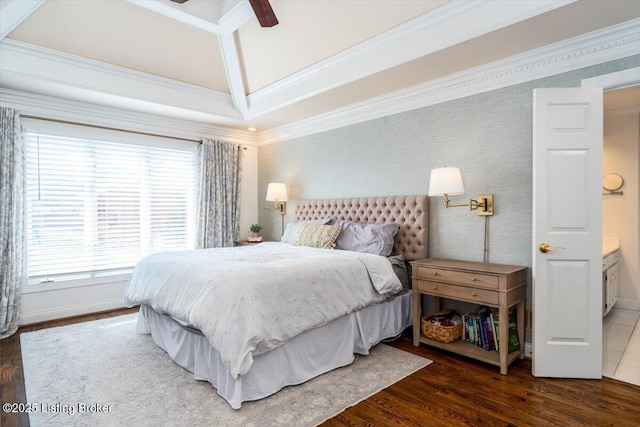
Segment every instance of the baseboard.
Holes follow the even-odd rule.
[[[616,308],[629,310],[640,311],[640,300],[623,298],[619,298],[614,307]]]
[[[52,320],[76,316],[86,314],[116,309],[125,307],[121,298],[104,301],[98,303],[64,307],[51,310],[41,311],[21,315],[21,325],[27,325]]]

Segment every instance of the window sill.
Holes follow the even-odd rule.
[[[24,286],[22,290],[22,294],[52,291],[62,289],[92,286],[127,281],[128,282],[132,274],[128,273],[126,274],[115,275],[96,278],[92,278],[52,282],[41,284],[33,284]]]

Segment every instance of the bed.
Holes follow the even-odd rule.
[[[389,262],[385,257],[349,251],[295,247],[288,243],[262,243],[258,245],[160,255],[151,263],[136,267],[125,296],[126,306],[140,305],[137,329],[139,333],[151,334],[155,343],[167,352],[174,362],[193,373],[195,379],[208,381],[233,409],[240,409],[242,402],[264,398],[287,386],[299,384],[324,373],[353,362],[355,354],[368,354],[369,349],[381,341],[401,334],[411,323],[411,292],[398,287],[396,278],[389,279]],[[393,197],[314,200],[302,200],[297,203],[294,219],[296,224],[332,220],[333,224],[343,221],[364,224],[398,224],[391,254],[401,256],[407,261],[426,257],[428,242],[428,196],[400,196]],[[224,272],[217,270],[216,280],[224,284],[211,291],[195,286],[195,258],[215,255],[225,267]],[[234,302],[216,305],[227,297],[225,286],[237,293],[240,286],[231,284],[238,276],[243,285],[252,275],[261,278]],[[178,283],[171,292],[158,293],[154,289],[155,283],[170,276]],[[277,283],[277,298],[262,294],[260,298],[254,298],[252,293],[271,282]],[[257,326],[265,326],[265,339],[257,340],[253,332],[245,337],[246,330]],[[279,279],[285,270],[294,269],[295,285]],[[185,266],[165,271],[169,259],[183,260]],[[339,304],[322,301],[325,297],[340,291]],[[262,308],[263,299],[266,305],[276,305],[275,310],[261,316]],[[306,264],[318,269],[320,277],[308,276]],[[357,287],[362,275],[367,276],[368,286]],[[314,286],[302,286],[306,281],[312,281]],[[277,325],[278,331],[270,331],[271,325]],[[349,284],[348,290],[342,283],[344,278]],[[243,268],[245,260],[252,268]],[[293,301],[306,301],[299,305]]]

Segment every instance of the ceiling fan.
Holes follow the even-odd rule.
[[[270,4],[269,0],[249,0],[250,3],[259,22],[262,27],[271,27],[277,25],[278,21],[272,8]],[[189,0],[170,0],[176,3],[182,4]]]

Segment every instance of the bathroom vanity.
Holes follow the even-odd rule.
[[[619,238],[615,237],[603,237],[603,273],[602,277],[603,283],[603,316],[606,316],[618,300],[619,278],[619,268],[618,264],[620,243]]]

